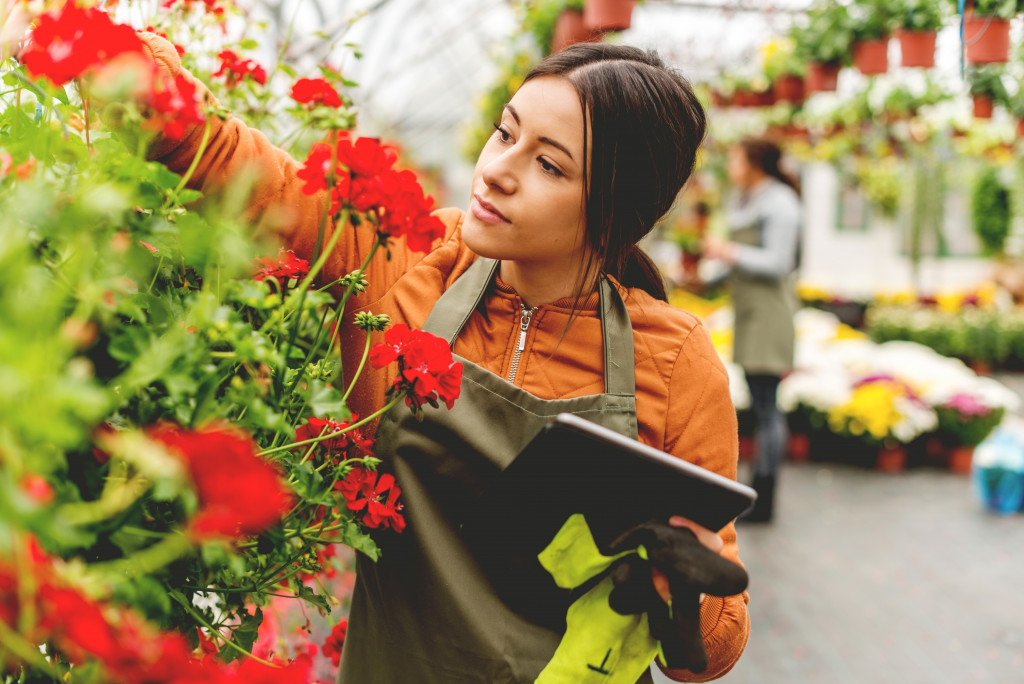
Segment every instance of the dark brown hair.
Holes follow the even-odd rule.
[[[660,299],[667,299],[660,271],[636,244],[670,208],[693,171],[697,150],[705,136],[706,120],[704,111],[687,80],[662,62],[656,53],[627,46],[582,42],[547,58],[532,69],[524,82],[543,76],[559,76],[568,80],[579,94],[585,122],[591,132],[590,171],[584,182],[585,232],[592,254],[583,272],[580,289],[589,281],[596,268],[618,279],[624,286],[641,288]],[[584,134],[584,160],[588,157],[586,130]]]
[[[771,177],[789,186],[799,195],[800,189],[798,181],[793,177],[781,169],[780,164],[782,153],[778,145],[768,139],[751,137],[742,140],[738,143],[749,163]]]

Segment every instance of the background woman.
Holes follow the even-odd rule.
[[[766,522],[772,518],[777,471],[785,453],[788,436],[786,420],[776,403],[777,388],[782,376],[792,368],[795,338],[793,318],[796,310],[795,275],[798,259],[802,214],[797,183],[780,169],[781,150],[772,141],[750,138],[730,148],[727,171],[735,190],[725,213],[730,238],[725,241],[710,235],[704,242],[705,257],[722,259],[732,267],[732,294],[735,312],[734,360],[745,372],[756,420],[756,449],[753,484],[758,493],[757,505],[743,520]]]

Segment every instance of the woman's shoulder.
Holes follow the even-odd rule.
[[[721,363],[710,337],[700,318],[689,312],[678,308],[665,301],[657,299],[640,288],[620,288],[627,307],[634,332],[634,341],[638,359],[644,354],[671,362],[672,366],[682,363],[694,363],[707,366],[720,366]],[[666,366],[665,372],[671,374],[672,370]]]

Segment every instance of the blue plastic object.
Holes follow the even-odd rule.
[[[1024,510],[1024,433],[1001,426],[975,449],[973,475],[977,493],[982,504],[994,512],[1005,515]]]

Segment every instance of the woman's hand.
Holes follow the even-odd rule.
[[[0,60],[12,57],[18,58],[20,54],[27,32],[32,22],[39,13],[30,8],[29,4],[23,0],[0,0]]]
[[[723,260],[731,264],[735,262],[735,257],[736,249],[735,244],[714,235],[708,235],[703,238],[702,243],[703,256],[706,258]]]
[[[718,534],[697,524],[690,520],[681,516],[672,516],[669,520],[669,526],[689,529],[703,546],[720,555],[724,547],[724,542]],[[663,600],[668,604],[671,600],[671,594],[667,577],[659,570],[652,567],[652,580],[655,588]],[[701,602],[705,596],[701,594]]]

